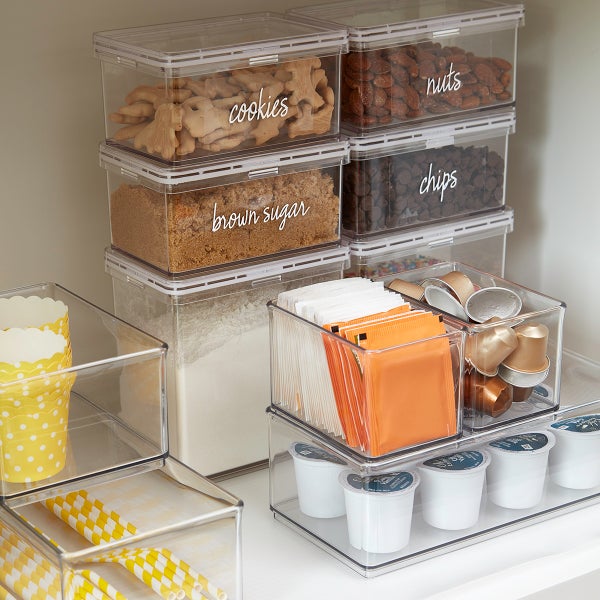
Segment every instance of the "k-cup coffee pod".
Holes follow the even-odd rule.
[[[465,349],[465,355],[467,360],[482,374],[491,376],[496,375],[499,365],[518,347],[518,340],[517,335],[513,328],[505,325],[498,325],[474,334],[467,337]]]
[[[409,542],[415,490],[419,483],[419,476],[417,472],[409,471],[401,471],[378,475],[362,477],[356,473],[346,470],[339,474],[339,481],[343,489],[345,498],[349,541],[354,548],[373,553],[384,553],[397,552],[406,546]]]
[[[428,285],[425,289],[425,298],[428,304],[433,307],[453,315],[465,321],[469,320],[461,304],[447,289],[433,285]]]
[[[485,448],[490,452],[492,459],[487,471],[487,494],[490,501],[499,506],[512,509],[524,509],[533,507],[541,501],[544,485],[549,453],[555,442],[555,438],[552,432],[546,431],[533,431],[500,438],[489,443]]]
[[[388,283],[386,287],[404,296],[408,296],[417,300],[423,300],[425,289],[420,285],[400,279],[395,279]]]
[[[526,373],[536,373],[545,371],[549,365],[549,360],[547,354],[547,350],[549,331],[547,326],[541,323],[524,323],[514,328],[517,338],[517,346],[513,352],[503,361],[504,365],[514,370]]]
[[[512,318],[520,313],[522,306],[522,301],[519,295],[515,292],[509,289],[500,287],[486,287],[478,290],[469,296],[465,304],[465,310],[470,320],[479,323],[484,323],[494,317],[501,319]]]
[[[490,456],[486,451],[468,450],[431,458],[420,464],[418,468],[421,479],[420,490],[422,505],[422,515],[425,522],[434,527],[447,530],[457,530],[470,528],[478,521],[486,470],[490,462]]]
[[[438,278],[441,280],[447,285],[455,296],[463,306],[471,295],[476,291],[473,283],[467,275],[460,271],[454,270]]]
[[[495,418],[503,414],[511,407],[513,400],[511,386],[497,376],[487,376],[475,371],[471,371],[465,374],[464,401],[465,407],[473,409],[477,411],[491,416]]]
[[[549,472],[551,480],[562,487],[574,489],[589,489],[600,485],[600,414],[590,414],[564,419],[551,424],[551,430],[556,438],[556,443],[550,454],[549,463]]]
[[[343,491],[338,481],[339,474],[348,467],[345,462],[334,455],[316,446],[301,442],[295,442],[290,445],[289,451],[293,459],[299,506],[302,513],[310,517],[323,518],[332,518],[342,516],[345,512],[345,504]]]

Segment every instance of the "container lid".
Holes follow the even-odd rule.
[[[347,30],[340,26],[329,26],[303,22],[292,16],[265,12],[218,18],[197,20],[100,32],[93,33],[94,55],[102,60],[168,77],[208,73],[218,70],[277,63],[295,56],[321,56],[344,52],[347,48]]]
[[[340,465],[346,465],[345,462],[333,454],[326,451],[319,447],[302,442],[294,442],[290,445],[289,452],[295,458],[313,464],[318,464],[323,466]]]
[[[339,481],[342,486],[352,492],[381,495],[397,495],[404,494],[413,490],[419,484],[419,477],[416,472],[406,471],[399,471],[383,474],[364,476],[347,470],[340,473],[339,477]]]
[[[455,244],[471,242],[512,232],[514,225],[514,209],[505,206],[502,210],[481,216],[468,218],[448,224],[425,226],[394,234],[356,240],[343,237],[342,242],[349,250],[351,257],[362,257],[379,256],[385,254],[405,252],[410,253],[417,249],[427,247],[432,249]]]
[[[348,38],[351,49],[365,49],[381,47],[391,43],[433,40],[464,33],[472,33],[497,29],[507,29],[521,25],[524,19],[524,6],[520,3],[497,2],[484,0],[383,0],[366,2],[362,0],[348,0],[344,1],[292,9],[289,13],[300,15],[323,24],[336,25],[345,25],[348,29]]]
[[[578,434],[591,434],[594,436],[600,435],[600,414],[588,414],[569,418],[558,421],[552,424],[551,428],[559,432]]]
[[[99,157],[100,165],[110,171],[116,172],[156,191],[171,193],[176,193],[227,184],[319,168],[339,166],[348,162],[349,153],[347,140],[334,140],[326,142],[299,145],[280,152],[270,152],[246,154],[232,158],[207,161],[203,160],[189,164],[170,166],[160,162],[139,156],[131,152],[102,142],[99,148]]]
[[[124,279],[140,287],[148,287],[158,291],[166,296],[177,297],[238,284],[257,285],[271,281],[275,281],[284,274],[300,272],[304,270],[327,266],[342,268],[348,259],[348,250],[342,247],[337,247],[312,252],[298,253],[293,256],[234,268],[209,270],[200,275],[169,277],[130,258],[111,248],[105,249],[105,269],[110,275]]]
[[[457,118],[444,124],[426,125],[411,127],[401,126],[387,129],[382,132],[370,133],[358,136],[348,136],[351,160],[365,160],[393,154],[397,154],[442,147],[458,143],[472,142],[492,137],[514,133],[516,122],[515,109],[496,111],[492,113],[472,118]]]
[[[493,441],[488,444],[489,451],[495,452],[513,454],[536,454],[548,452],[554,445],[555,439],[552,433],[548,432],[532,431],[534,432],[521,433],[505,437]]]
[[[470,473],[478,472],[484,469],[488,466],[490,459],[488,452],[473,450],[467,450],[441,456],[434,457],[423,462],[419,467],[446,474],[463,473],[469,472]]]

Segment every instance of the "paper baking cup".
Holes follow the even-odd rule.
[[[29,328],[0,331],[0,477],[7,482],[23,483],[42,480],[56,474],[64,468],[66,455],[69,401],[75,375],[64,370],[71,366],[71,351],[64,337],[51,331]]]
[[[555,437],[551,431],[533,431],[505,437],[490,442],[486,447],[492,456],[491,462],[487,470],[487,490],[488,498],[495,504],[504,508],[517,509],[531,508],[539,503],[542,497],[545,479],[549,453],[555,443]]]
[[[345,506],[343,490],[338,481],[339,474],[347,468],[347,464],[337,457],[316,446],[300,442],[293,442],[288,450],[293,458],[299,505],[301,512],[310,517],[323,518],[339,517],[345,514]]]
[[[422,515],[425,522],[434,527],[447,530],[458,530],[472,527],[478,521],[486,470],[490,462],[490,456],[486,451],[468,450],[431,458],[420,464],[418,468],[421,477],[420,492],[422,504]]]
[[[24,297],[19,295],[6,298],[0,298],[0,330],[5,330],[11,328],[37,328],[43,330],[49,330],[61,335],[68,341],[69,337],[68,308],[62,301],[47,297],[32,296]]]
[[[409,543],[415,490],[420,482],[418,472],[402,471],[373,476],[362,477],[358,474],[346,470],[339,474],[339,481],[343,489],[345,498],[349,541],[354,548],[373,553],[387,553],[399,551]]]
[[[556,438],[556,443],[550,454],[549,463],[549,472],[551,480],[562,487],[573,489],[589,489],[600,485],[600,414],[590,414],[565,419],[551,424],[551,430]]]

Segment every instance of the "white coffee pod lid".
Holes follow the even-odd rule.
[[[593,437],[600,435],[600,414],[588,414],[567,418],[551,424],[551,428],[560,434],[575,435],[585,434],[587,436]]]
[[[438,473],[451,476],[471,474],[478,472],[487,468],[490,461],[490,456],[488,452],[477,450],[466,450],[440,456],[436,456],[426,460],[419,465],[419,468],[437,472]]]
[[[520,433],[500,438],[488,443],[487,448],[494,454],[538,454],[547,452],[555,445],[555,438],[551,432],[547,431],[532,431],[530,432]]]
[[[290,445],[289,450],[290,454],[296,459],[309,463],[322,466],[341,465],[347,465],[344,461],[332,453],[328,452],[317,446],[302,442],[294,442]]]
[[[420,481],[418,473],[411,471],[399,471],[382,474],[363,476],[357,473],[347,470],[340,473],[338,477],[340,483],[343,487],[351,492],[382,496],[401,495],[413,491]]]

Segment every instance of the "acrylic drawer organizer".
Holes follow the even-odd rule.
[[[551,414],[536,415],[524,422],[501,425],[496,429],[471,435],[391,460],[362,462],[343,445],[306,424],[300,423],[272,407],[268,411],[270,434],[270,506],[275,518],[365,577],[377,576],[597,502],[600,498],[600,399],[600,366],[566,353],[563,395],[576,403]],[[585,396],[594,396],[597,400],[579,403]],[[590,376],[583,381],[580,376],[580,368]]]
[[[49,490],[44,496],[35,495],[11,501],[0,508],[0,552],[5,559],[0,570],[0,584],[17,598],[43,598],[47,600],[66,600],[74,598],[108,598],[136,600],[158,598],[200,598],[214,600],[238,600],[242,599],[240,529],[242,504],[239,500],[172,458],[157,460],[152,470],[109,477],[99,482],[79,481],[59,490]]]
[[[268,304],[270,321],[271,347],[271,404],[300,423],[304,422],[333,437],[363,461],[401,454],[413,448],[457,437],[461,433],[462,396],[463,332],[443,322],[444,333],[381,349],[368,349],[337,334],[279,306],[275,300]],[[410,302],[410,310],[422,308],[418,302]]]
[[[257,13],[244,15],[94,33],[94,53],[101,60],[107,141],[167,162],[174,162],[256,148],[272,148],[311,138],[324,138],[339,133],[339,77],[341,53],[347,51],[347,33],[343,27],[331,28],[300,22],[292,17],[273,13]]]
[[[448,2],[407,0],[379,0],[372,2],[349,0],[294,9],[289,12],[316,23],[347,27],[350,53],[343,56],[341,94],[341,129],[363,131],[400,122],[412,122],[458,114],[464,115],[490,107],[509,104],[515,102],[515,70],[517,55],[517,31],[524,19],[523,3],[489,2],[485,0]]]
[[[476,430],[496,426],[502,422],[522,419],[534,414],[556,410],[559,406],[564,312],[566,308],[564,303],[504,279],[457,262],[447,262],[402,273],[393,286],[396,291],[403,292],[402,282],[416,283],[425,296],[425,301],[446,313],[450,322],[463,325],[467,335],[465,344],[464,427]],[[410,296],[413,290],[404,292]]]
[[[454,261],[468,264],[480,270],[500,276],[504,275],[507,235],[512,232],[514,223],[514,210],[504,206],[501,210],[475,217],[471,217],[452,223],[419,227],[409,231],[399,232],[357,240],[343,238],[342,243],[347,246],[350,252],[350,265],[344,276],[358,276],[373,279],[385,279],[408,270],[426,267],[442,262]]]
[[[204,161],[193,166],[165,166],[104,144],[100,148],[100,164],[107,169],[112,246],[168,274],[179,274],[261,258],[266,260],[291,252],[340,244],[340,188],[341,166],[348,158],[347,141],[332,141],[325,144],[308,144],[290,151],[241,157],[228,160]]]
[[[268,458],[267,435],[264,411],[269,402],[269,329],[266,303],[282,291],[322,281],[341,279],[348,260],[347,249],[333,248],[241,268],[216,271],[196,277],[168,278],[113,250],[106,250],[106,270],[112,276],[115,308],[117,315],[165,340],[169,345],[167,377],[169,404],[170,453],[203,474],[209,475],[243,467]]]
[[[0,454],[1,496],[11,498],[121,469],[125,472],[167,454],[168,447],[166,426],[162,418],[166,410],[165,381],[166,347],[164,343],[109,314],[55,283],[44,283],[0,292],[0,430],[2,441]],[[46,346],[46,338],[52,338],[51,344]]]
[[[437,224],[500,209],[505,203],[505,189],[508,137],[514,130],[516,114],[512,111],[477,117],[440,125],[390,129],[380,133],[350,138],[350,161],[343,169],[342,231],[344,236],[359,240],[372,236],[425,225]]]

